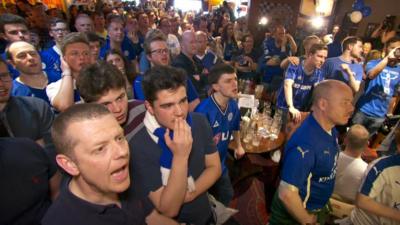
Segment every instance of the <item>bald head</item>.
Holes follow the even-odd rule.
[[[22,41],[22,40],[20,41],[16,41],[11,43],[8,47],[8,52],[13,51],[21,47],[29,46],[30,47],[36,50],[34,46],[30,43],[26,41]]]
[[[346,137],[346,150],[357,152],[361,152],[365,150],[368,144],[369,137],[369,133],[367,129],[363,126],[358,124],[354,124],[348,131]]]
[[[323,99],[327,99],[332,96],[335,95],[339,95],[343,94],[340,92],[344,91],[346,93],[352,92],[350,87],[348,85],[341,81],[335,80],[326,80],[321,82],[314,88],[312,99],[313,106],[317,104],[318,104],[319,100]]]
[[[205,32],[201,31],[198,31],[195,33],[197,49],[197,54],[201,55],[204,54],[207,48],[207,34]]]
[[[13,66],[22,74],[30,74],[34,75],[42,72],[42,65],[40,56],[37,50],[32,44],[25,41],[17,41],[10,44],[6,51],[7,58],[8,58]]]
[[[196,51],[196,37],[194,32],[189,30],[188,30],[184,32],[183,31],[181,44],[182,52],[182,53],[191,58],[192,57],[195,55]]]
[[[353,102],[353,93],[351,89],[348,85],[343,82],[335,80],[325,80],[317,85],[313,92],[313,100],[312,109],[314,116],[318,117],[320,121],[324,121],[326,128],[331,128],[336,125],[343,125],[347,124],[348,120],[352,115],[354,109]]]

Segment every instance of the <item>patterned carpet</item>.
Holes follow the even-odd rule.
[[[231,204],[231,207],[240,210],[234,217],[237,222],[242,225],[263,225],[267,224],[268,218],[268,214],[266,210],[265,198],[264,191],[264,185],[262,181],[256,176],[252,176],[243,180],[235,186],[235,195],[234,199]]]
[[[255,155],[247,155],[246,158],[237,163],[230,165],[231,177],[233,178],[233,182],[235,193],[234,198],[230,205],[240,211],[234,217],[236,222],[241,225],[265,225],[268,223],[269,215],[268,211],[272,197],[275,191],[276,177],[279,169],[277,164],[272,162],[271,160],[266,160],[265,156]]]

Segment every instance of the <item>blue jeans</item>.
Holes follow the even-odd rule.
[[[372,117],[367,115],[360,111],[357,111],[353,117],[352,119],[352,123],[355,124],[360,124],[364,126],[369,132],[370,133],[370,137],[377,132],[382,125],[385,120],[385,118]]]
[[[228,206],[232,199],[234,194],[234,191],[230,180],[229,173],[227,170],[216,182],[210,189],[210,192],[215,198],[217,200],[226,206]]]

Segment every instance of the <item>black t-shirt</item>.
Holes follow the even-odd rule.
[[[142,200],[135,200],[126,192],[125,192],[119,196],[121,201],[121,208],[114,204],[106,205],[100,205],[91,203],[76,196],[67,188],[64,188],[57,199],[49,209],[42,221],[42,225],[118,225],[140,225],[145,224],[145,218],[153,211],[154,207],[150,200],[147,197]]]
[[[49,158],[43,149],[32,140],[25,138],[0,138],[0,216],[0,224],[5,224],[10,225],[14,224],[23,225],[23,224],[30,225],[40,224],[40,221],[46,212],[51,203],[49,192],[49,181],[56,171],[57,168],[51,163]]]
[[[172,61],[172,66],[183,69],[191,80],[195,88],[198,93],[200,98],[203,99],[207,97],[207,92],[206,87],[208,82],[206,76],[202,73],[204,68],[201,64],[201,63],[195,61],[195,60],[188,58],[185,54],[181,53]],[[195,78],[197,77],[198,79]]]

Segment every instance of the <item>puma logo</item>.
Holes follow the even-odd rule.
[[[309,152],[309,150],[304,151],[300,148],[302,147],[297,147],[297,150],[302,154],[302,158],[304,158],[305,154]]]
[[[377,176],[380,172],[374,165],[373,169],[375,172]]]

